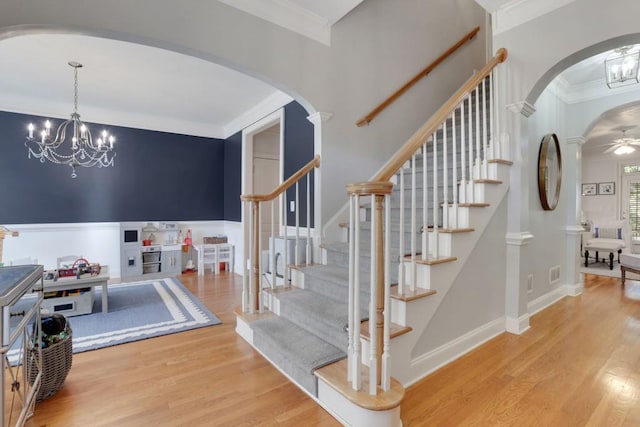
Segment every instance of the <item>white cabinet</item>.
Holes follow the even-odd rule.
[[[175,250],[170,251],[162,251],[162,258],[161,271],[164,273],[174,275],[181,274],[182,264],[182,255],[181,251]]]

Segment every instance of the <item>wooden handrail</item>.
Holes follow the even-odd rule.
[[[478,26],[468,33],[455,44],[452,46],[429,65],[417,74],[404,85],[375,108],[368,114],[356,123],[359,128],[371,122],[375,117],[420,80],[431,72],[431,71],[459,48],[474,37],[479,31],[481,27]]]
[[[437,131],[438,127],[446,120],[460,103],[464,100],[468,93],[476,88],[492,71],[498,64],[504,62],[507,57],[507,50],[504,48],[500,48],[495,55],[483,68],[478,71],[461,87],[449,99],[421,128],[417,130],[401,148],[385,165],[371,181],[389,181],[405,162],[409,160],[412,156],[425,142],[428,137]]]
[[[320,166],[320,155],[315,155],[313,159],[294,174],[274,189],[271,193],[259,195],[255,194],[245,195],[241,195],[240,197],[242,201],[254,201],[261,202],[273,200],[293,185],[311,170]]]

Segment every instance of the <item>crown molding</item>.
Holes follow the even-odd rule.
[[[313,124],[316,125],[321,123],[330,120],[333,115],[332,113],[322,112],[317,112],[315,113],[310,115],[306,118]]]
[[[492,14],[493,36],[507,31],[559,8],[576,1],[576,0],[477,0],[475,1]]]
[[[278,90],[271,95],[252,108],[242,115],[233,120],[224,126],[224,137],[225,139],[240,131],[259,120],[288,104],[295,99],[290,96]]]
[[[220,2],[292,31],[329,46],[331,41],[331,22],[326,18],[314,13],[287,0],[219,0]]]

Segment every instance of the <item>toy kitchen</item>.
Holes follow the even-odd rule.
[[[120,223],[121,272],[121,278],[156,275],[168,276],[180,274],[182,270],[181,232],[176,222],[161,222],[157,223],[149,222],[147,223]]]

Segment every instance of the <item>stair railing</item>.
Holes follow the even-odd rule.
[[[362,388],[360,331],[361,289],[364,285],[360,255],[366,253],[366,248],[361,248],[363,219],[370,219],[370,271],[369,286],[371,295],[368,310],[369,338],[368,361],[369,368],[368,393],[373,395],[390,389],[390,327],[391,323],[390,298],[392,282],[397,282],[397,294],[414,294],[417,288],[428,288],[429,284],[418,286],[417,264],[434,265],[452,258],[439,234],[469,228],[469,218],[460,207],[483,206],[484,196],[478,184],[495,180],[495,174],[488,164],[508,159],[508,143],[497,137],[499,114],[495,110],[497,66],[507,58],[507,49],[499,49],[494,57],[468,80],[400,149],[371,181],[349,184],[346,189],[350,196],[349,259],[348,380],[355,391]],[[369,204],[371,208],[370,218],[362,215],[362,207]],[[391,208],[392,200],[399,200],[399,209]],[[398,264],[396,273],[392,265],[394,261]],[[409,216],[409,224],[405,224],[405,215]],[[394,186],[400,190],[394,195]]]
[[[262,300],[263,278],[271,289],[275,289],[279,284],[286,286],[290,284],[289,248],[288,242],[289,238],[287,190],[295,185],[293,200],[293,213],[295,217],[295,232],[290,236],[295,238],[293,261],[296,265],[300,265],[301,228],[306,229],[305,255],[305,264],[310,264],[312,259],[311,218],[312,203],[311,196],[311,182],[314,176],[314,169],[320,167],[320,156],[316,155],[313,159],[268,194],[259,194],[241,195],[241,199],[245,204],[248,221],[248,228],[244,228],[245,235],[243,240],[248,247],[244,252],[244,265],[242,305],[243,312],[248,313],[262,312],[264,305]],[[278,273],[275,247],[276,237],[284,240],[282,258],[282,274]],[[268,273],[262,260],[261,253],[267,245],[270,254]],[[300,198],[301,182],[306,188],[306,202],[302,210],[300,206]],[[265,233],[262,229],[263,219],[269,227],[269,242],[266,246],[263,237]],[[302,214],[306,217],[304,227],[300,225]],[[271,214],[265,218],[265,212]]]
[[[411,79],[381,103],[365,116],[356,123],[357,127],[361,127],[368,124],[379,114],[423,78],[427,76],[430,72],[443,62],[457,50],[469,41],[473,39],[480,29],[478,25],[468,33],[446,51],[443,53],[430,64],[418,73]]]

